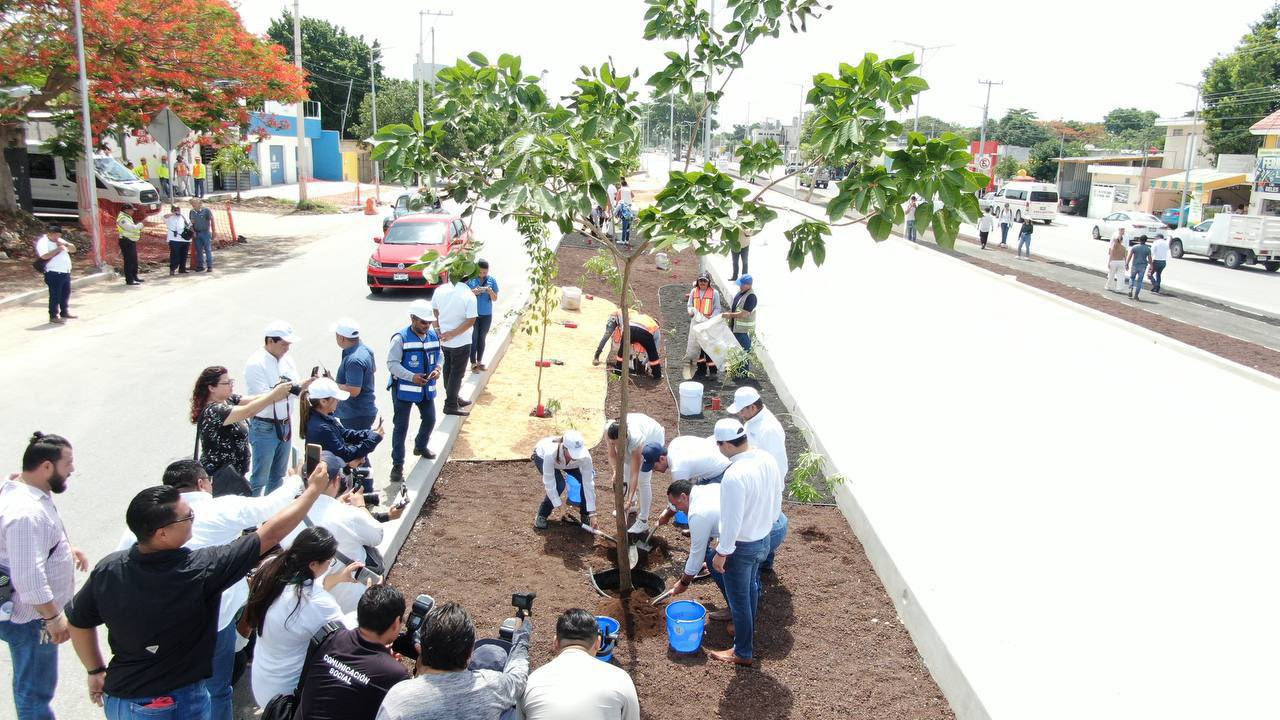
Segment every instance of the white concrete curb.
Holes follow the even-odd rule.
[[[47,297],[47,289],[37,289],[0,298],[0,308],[12,305],[24,305]],[[117,278],[117,274],[113,269],[100,272],[72,279],[72,288],[75,288]]]

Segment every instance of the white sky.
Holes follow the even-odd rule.
[[[857,63],[868,50],[887,57],[911,51],[895,40],[953,46],[927,53],[923,74],[933,88],[921,97],[921,113],[974,127],[980,122],[985,90],[979,79],[1005,81],[991,92],[991,115],[998,118],[1010,107],[1029,107],[1043,119],[1099,120],[1113,107],[1131,106],[1158,111],[1163,118],[1191,111],[1195,92],[1176,83],[1196,83],[1211,57],[1228,52],[1274,0],[1226,0],[1186,18],[1174,14],[1175,5],[1088,0],[1066,4],[1029,2],[1019,5],[923,0],[914,3],[859,0],[826,0],[835,7],[803,34],[761,39],[745,58],[745,67],[733,76],[717,119],[722,124],[794,116],[802,98],[801,87],[817,72],[835,72],[839,62]],[[302,15],[323,18],[385,46],[384,65],[391,76],[409,78],[418,48],[418,9],[453,10],[454,16],[437,19],[436,58],[442,65],[477,49],[494,59],[503,51],[522,56],[526,73],[547,70],[546,86],[553,97],[568,92],[581,64],[598,65],[611,55],[621,68],[640,68],[640,84],[665,63],[661,52],[679,47],[642,40],[644,4],[641,0],[488,0],[416,2],[365,0],[354,7],[349,0],[301,0]],[[240,11],[249,30],[261,33],[291,0],[242,0]],[[973,12],[985,5],[994,9],[984,18]],[[906,19],[903,9],[919,8]]]

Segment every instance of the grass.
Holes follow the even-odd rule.
[[[341,213],[342,209],[332,203],[321,200],[307,200],[298,202],[294,207],[294,211],[302,213],[321,214],[334,214]]]

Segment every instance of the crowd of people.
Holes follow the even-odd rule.
[[[180,154],[175,159],[171,176],[169,167],[163,158],[154,156],[148,164],[148,158],[142,156],[136,165],[131,161],[125,161],[125,166],[133,172],[138,178],[155,186],[167,203],[180,196],[189,196],[195,198],[204,198],[208,170],[201,156],[196,152],[191,163],[187,162],[186,157]]]

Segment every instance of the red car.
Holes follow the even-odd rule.
[[[420,270],[411,270],[411,266],[420,262],[423,255],[432,249],[444,254],[465,246],[471,240],[472,232],[459,216],[445,214],[411,214],[395,219],[384,237],[374,237],[377,246],[369,258],[367,270],[367,283],[372,293],[377,294],[388,288],[428,289],[441,283],[431,283]],[[448,279],[442,276],[442,282]]]

